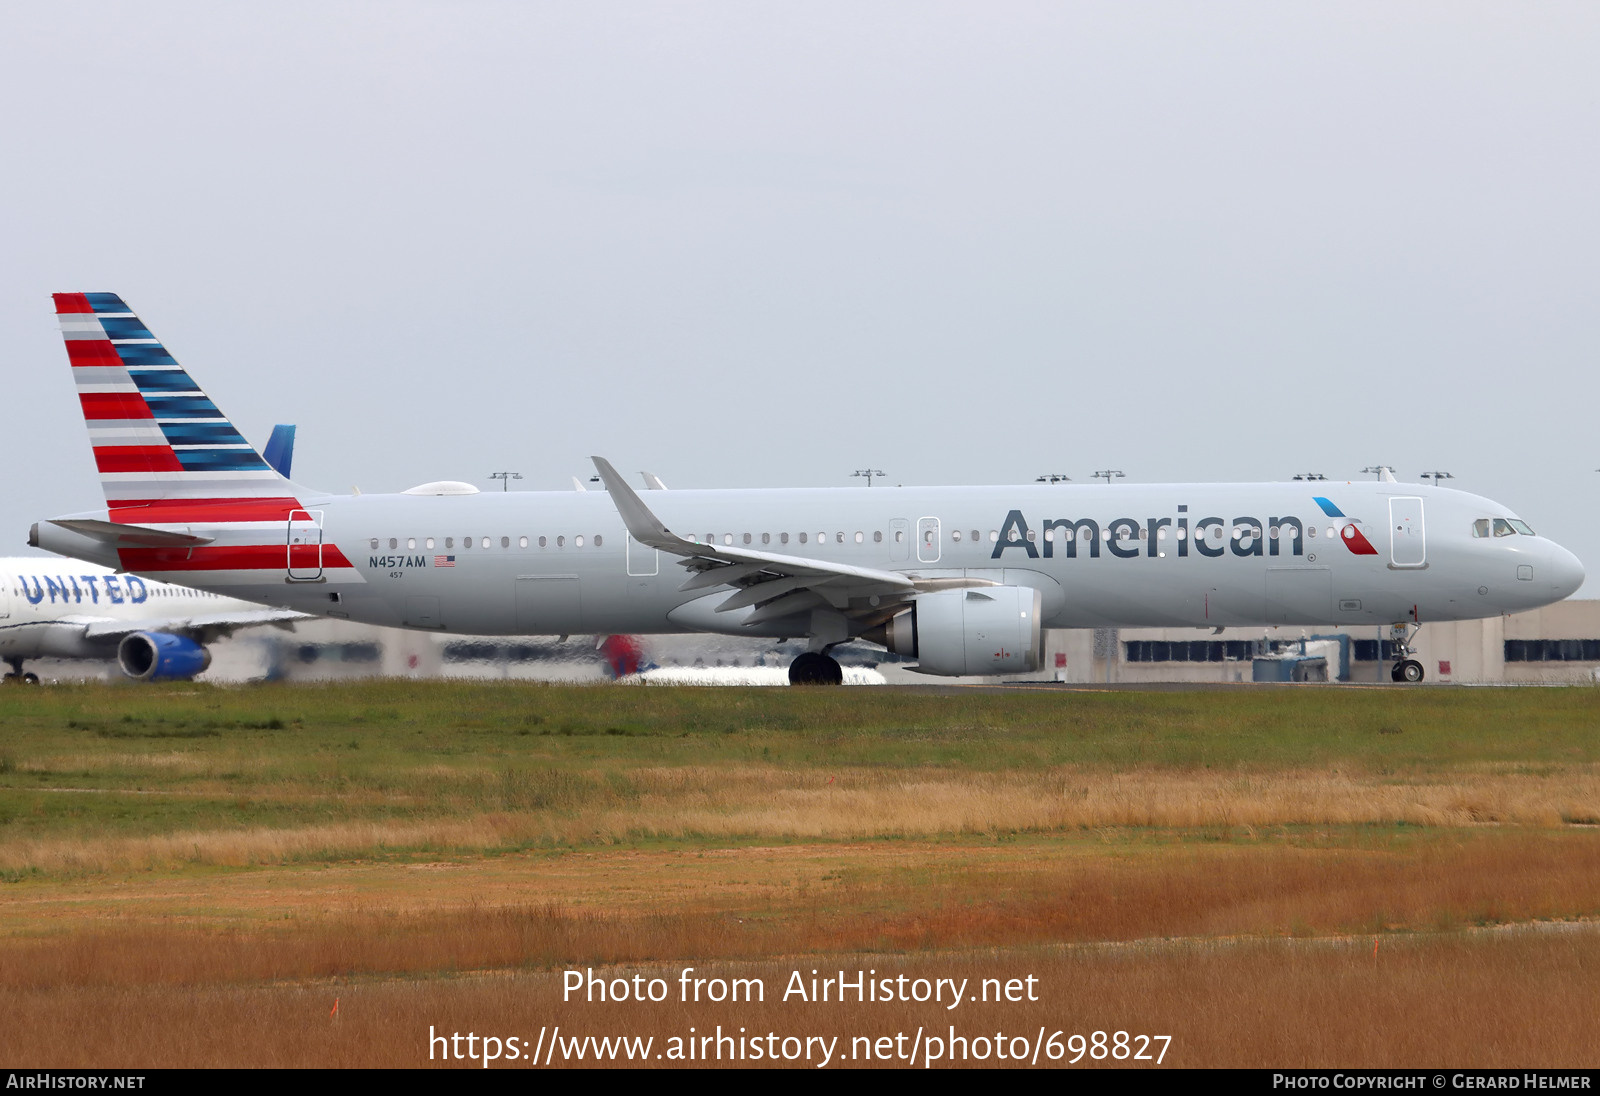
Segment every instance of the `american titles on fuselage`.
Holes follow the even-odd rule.
[[[1000,530],[989,537],[994,544],[990,559],[1000,560],[1006,550],[1020,550],[1030,559],[1057,557],[1078,558],[1081,543],[1090,558],[1099,558],[1102,546],[1116,558],[1165,557],[1169,540],[1179,558],[1189,557],[1191,546],[1199,556],[1216,558],[1230,551],[1235,557],[1305,555],[1305,540],[1318,538],[1321,527],[1316,519],[1306,521],[1296,516],[1235,516],[1230,520],[1218,515],[1191,517],[1189,505],[1181,504],[1173,517],[1114,518],[1103,526],[1094,518],[1041,518],[1037,530],[1029,524],[1022,510],[1010,510]],[[1360,520],[1347,517],[1324,498],[1317,499],[1327,516],[1336,520],[1322,530],[1323,537],[1340,540],[1356,555],[1377,555],[1377,551],[1362,531]]]

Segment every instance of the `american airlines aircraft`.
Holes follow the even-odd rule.
[[[187,679],[207,670],[212,658],[205,645],[240,628],[271,624],[286,627],[305,615],[112,571],[107,568],[38,557],[0,558],[0,658],[12,668],[4,681],[38,684],[37,674],[23,670],[25,659],[115,660],[125,676],[144,681]]]
[[[473,634],[663,633],[696,632],[809,639],[788,672],[794,683],[837,683],[842,670],[827,650],[857,636],[918,659],[921,671],[937,675],[1030,673],[1042,666],[1044,627],[1389,624],[1401,645],[1394,680],[1419,681],[1424,673],[1404,644],[1422,623],[1499,615],[1556,602],[1577,590],[1585,575],[1579,560],[1495,502],[1460,491],[1392,482],[749,490],[650,490],[648,505],[604,458],[593,458],[606,492],[497,493],[443,480],[391,495],[331,495],[296,485],[267,464],[117,294],[63,292],[54,299],[108,507],[36,523],[29,544],[124,571],[304,612],[377,624]]]

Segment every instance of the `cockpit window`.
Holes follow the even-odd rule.
[[[1515,535],[1537,536],[1526,522],[1516,519],[1493,518],[1492,523],[1492,537],[1503,537]],[[1481,518],[1474,521],[1472,527],[1472,535],[1476,538],[1483,538],[1491,536],[1491,518]]]

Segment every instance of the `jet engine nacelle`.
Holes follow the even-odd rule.
[[[211,663],[211,654],[207,648],[184,636],[157,632],[140,632],[127,635],[118,646],[118,664],[125,675],[140,681],[185,680],[204,672]]]
[[[1036,672],[1043,664],[1042,595],[1036,588],[1011,586],[993,586],[942,591],[923,595],[871,636],[894,652],[919,658],[919,672],[947,676],[1006,674]]]

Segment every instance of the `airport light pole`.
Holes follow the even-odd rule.
[[[883,478],[887,474],[881,470],[873,469],[858,469],[851,474],[853,478],[863,477],[867,479],[867,487],[871,487],[873,478]]]
[[[1381,481],[1385,472],[1392,475],[1394,471],[1393,466],[1383,465],[1379,465],[1369,466],[1362,469],[1363,474],[1369,473],[1373,474]]]
[[[519,480],[523,478],[522,474],[517,472],[503,471],[491,473],[488,479],[501,481],[503,492],[508,490],[509,481],[513,479]]]
[[[1328,478],[1322,473],[1299,473],[1292,476],[1292,481],[1324,481]]]
[[[1096,471],[1092,474],[1092,478],[1104,478],[1109,486],[1113,478],[1125,478],[1125,472],[1118,470],[1107,469]]]
[[[1036,477],[1036,482],[1054,484],[1059,483],[1070,482],[1072,477],[1062,474],[1049,474]]]
[[[1452,473],[1439,471],[1420,473],[1420,478],[1425,479],[1432,479],[1436,487],[1440,486],[1440,481],[1444,479],[1451,479],[1455,478]]]

